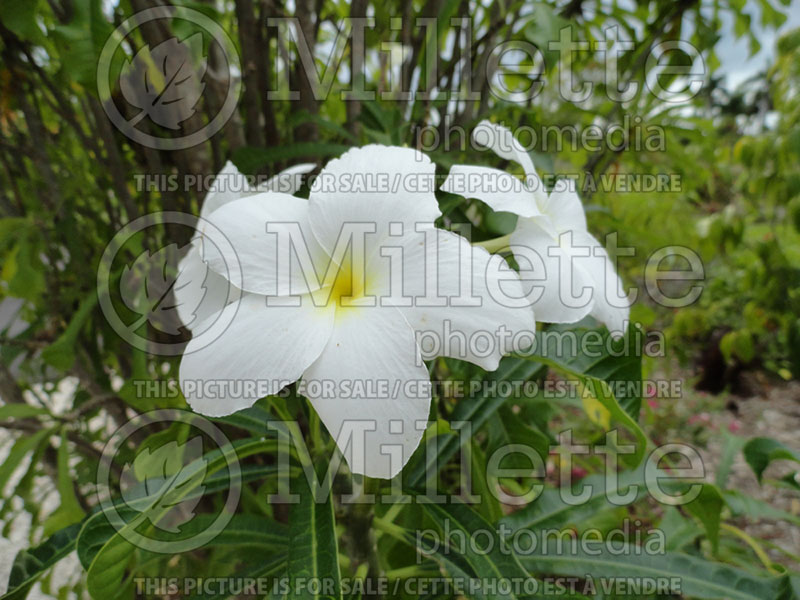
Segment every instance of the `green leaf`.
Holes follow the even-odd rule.
[[[332,497],[328,489],[325,503],[317,503],[316,496],[322,493],[316,478],[312,476],[310,486],[305,472],[301,471],[293,480],[292,488],[299,496],[299,502],[291,506],[289,517],[289,536],[291,540],[288,553],[288,573],[289,585],[293,587],[301,580],[306,584],[293,589],[292,597],[305,598],[315,598],[307,584],[311,579],[319,581],[325,597],[342,598],[340,574],[338,560],[338,545]]]
[[[257,548],[263,552],[275,552],[286,553],[289,541],[288,526],[264,516],[248,514],[237,514],[232,516],[228,524],[212,539],[205,544],[203,548],[225,546],[231,546],[239,548]],[[219,515],[213,514],[199,514],[180,528],[180,538],[186,538],[201,533],[209,529]],[[152,534],[153,539],[162,539],[167,542],[175,537],[169,532],[153,530]]]
[[[731,362],[735,357],[744,363],[748,363],[752,361],[755,355],[755,347],[752,334],[746,328],[726,333],[720,341],[719,348],[727,362]]]
[[[9,579],[7,592],[2,596],[0,596],[0,600],[23,600],[37,579],[52,566],[65,557],[74,549],[77,536],[81,528],[81,524],[74,524],[51,535],[45,542],[33,548],[20,551],[14,559]]]
[[[775,460],[790,460],[800,463],[800,454],[774,439],[761,437],[751,439],[744,445],[743,452],[746,461],[752,468],[760,483],[762,480],[763,473],[770,463]]]
[[[14,267],[8,281],[8,294],[29,300],[33,303],[37,303],[46,290],[46,284],[44,272],[45,267],[41,259],[42,251],[42,239],[39,231],[29,227],[25,232],[19,235],[13,254]]]
[[[615,484],[609,488],[604,474],[590,475],[574,485],[573,491],[579,495],[583,489],[591,490],[590,495],[578,504],[565,502],[561,489],[546,489],[534,500],[524,508],[502,518],[499,523],[514,532],[524,528],[535,530],[560,529],[570,526],[578,526],[605,508],[613,506],[609,501],[609,494],[625,495],[632,485],[637,485],[637,492],[630,502],[634,502],[646,493],[644,467],[635,470],[618,474]]]
[[[496,490],[491,489],[493,484],[487,477],[486,457],[476,440],[472,440],[469,446],[470,451],[472,482],[475,488],[475,492],[481,499],[477,506],[477,511],[486,519],[492,523],[497,522],[503,515],[502,508],[498,499]]]
[[[730,509],[734,516],[745,516],[755,519],[783,520],[796,526],[800,526],[800,517],[788,512],[775,507],[767,502],[745,494],[737,490],[725,490],[722,493],[727,505]]]
[[[255,173],[264,167],[277,162],[290,161],[294,159],[312,157],[326,158],[339,155],[348,150],[349,146],[340,144],[307,142],[300,142],[270,149],[251,147],[240,148],[233,153],[232,160],[240,171],[247,174]]]
[[[596,358],[579,351],[582,343],[564,343],[560,336],[538,332],[537,337],[536,353],[523,356],[524,359],[544,364],[578,380],[585,386],[584,394],[590,393],[608,413],[609,418],[621,425],[636,437],[635,452],[621,456],[632,468],[640,463],[644,456],[648,443],[648,439],[633,415],[638,415],[641,399],[640,394],[630,394],[626,400],[627,409],[622,406],[615,396],[611,387],[636,390],[641,384],[641,353],[636,349],[618,357],[605,353]],[[623,340],[634,340],[636,327],[631,325],[626,338],[616,343],[628,343]]]
[[[237,579],[252,580],[267,579],[271,577],[278,577],[280,573],[284,572],[286,567],[286,553],[284,552],[267,558],[264,562],[246,568],[239,571],[234,575]],[[193,597],[199,600],[220,600],[228,598],[241,598],[241,595],[235,596],[225,593],[214,593],[206,594],[204,593]],[[271,598],[271,595],[265,598]]]
[[[42,33],[36,22],[36,17],[38,6],[38,0],[34,0],[22,2],[15,0],[3,0],[0,4],[0,23],[16,35],[23,40],[32,41],[37,41],[42,37]]]
[[[45,429],[36,432],[30,435],[25,435],[16,440],[9,453],[0,466],[0,494],[10,478],[18,466],[27,455],[38,447],[41,443],[45,442],[48,436],[52,433],[53,429]]]
[[[48,411],[43,408],[25,404],[6,404],[1,406],[0,407],[0,420],[13,418],[20,419],[35,417],[44,415],[48,415]]]
[[[57,480],[57,487],[60,497],[60,504],[58,508],[46,521],[44,526],[45,536],[53,532],[83,520],[85,515],[75,494],[72,477],[70,473],[69,460],[69,452],[66,427],[62,427],[60,443],[57,455],[57,465],[58,469]]]
[[[684,505],[687,511],[700,520],[712,545],[712,551],[715,555],[718,552],[721,512],[726,503],[719,489],[715,486],[711,484],[703,484],[700,492],[696,498]]]
[[[56,25],[52,30],[51,36],[57,43],[64,74],[72,81],[80,84],[93,93],[97,90],[97,67],[101,52],[106,42],[119,44],[120,40],[109,41],[115,29],[103,13],[101,0],[86,0],[74,4],[73,17],[69,23]]]
[[[98,511],[89,516],[83,525],[77,537],[76,544],[77,555],[80,562],[83,567],[88,570],[98,553],[105,543],[115,535],[116,531],[113,526],[102,511]],[[135,517],[136,512],[123,506],[118,509],[121,516],[126,519]]]
[[[738,600],[776,600],[785,598],[790,585],[788,577],[769,578],[752,575],[745,571],[686,554],[668,552],[661,554],[648,553],[642,547],[598,544],[586,549],[567,541],[561,543],[555,542],[543,547],[538,546],[527,555],[520,557],[522,564],[532,572],[543,572],[583,578],[591,576],[598,586],[612,578],[627,580],[633,577],[648,578],[676,578],[680,583],[679,596],[692,598]]]
[[[203,483],[204,479],[193,474],[201,472],[211,475],[225,467],[227,454],[232,448],[214,449],[188,465],[181,472],[181,480],[187,484],[177,486],[164,494],[156,494],[137,503],[136,509],[143,508],[140,512],[125,510],[119,512],[126,522],[118,531],[110,525],[102,512],[94,515],[86,521],[77,541],[78,555],[87,572],[87,587],[91,596],[99,600],[115,597],[132,554],[136,548],[126,538],[139,531],[143,524],[159,522],[172,507],[184,500]],[[249,438],[233,442],[232,449],[236,452],[238,459],[261,452],[274,446],[274,442]],[[153,537],[152,533],[148,531],[148,537]]]
[[[233,426],[250,432],[257,435],[268,436],[275,436],[275,431],[268,426],[268,422],[276,420],[274,416],[266,409],[259,405],[255,405],[249,408],[224,417],[214,418],[211,420],[218,424],[224,424]]]
[[[91,291],[82,301],[67,327],[55,342],[43,350],[41,356],[45,362],[62,371],[68,371],[75,362],[75,344],[81,330],[89,318],[98,300],[97,292]]]
[[[509,405],[503,405],[498,410],[489,420],[487,429],[489,433],[489,444],[486,455],[490,455],[499,448],[513,444],[521,444],[533,448],[539,455],[544,463],[547,458],[550,446],[550,438],[536,427],[526,423],[514,413]],[[512,468],[529,468],[529,459],[519,454],[512,454],[503,463]]]
[[[546,65],[550,68],[558,63],[559,56],[558,51],[550,50],[550,42],[558,42],[561,29],[570,25],[569,21],[559,16],[554,9],[545,2],[535,4],[533,15],[524,28],[524,35],[526,39],[536,45],[546,58]],[[571,34],[576,37],[576,31]]]
[[[498,582],[503,580],[520,581],[527,579],[528,575],[513,552],[509,550],[495,528],[467,505],[459,502],[447,505],[422,502],[423,511],[435,522],[442,535],[441,540],[442,545],[454,544],[445,550],[446,554],[452,556],[460,556],[470,568],[470,575],[484,581],[493,580]],[[499,593],[503,588],[498,586],[498,593],[489,596],[495,598],[517,598],[512,587],[508,594]],[[475,532],[481,532],[479,545],[473,536]],[[450,571],[451,576],[461,576],[463,573]],[[448,569],[448,563],[443,563],[444,568]],[[443,535],[446,530],[451,535]],[[463,571],[462,566],[457,571]]]
[[[722,434],[724,441],[723,451],[717,469],[715,480],[716,485],[721,489],[725,488],[735,458],[746,442],[745,438],[733,435],[723,430]]]
[[[554,326],[546,331],[537,333],[536,354],[552,361],[552,365],[559,369],[587,376],[604,381],[609,385],[619,404],[630,416],[633,420],[638,421],[641,407],[642,353],[641,343],[644,336],[638,325],[631,323],[624,336],[615,340],[607,331],[587,328],[569,329],[562,326]]]
[[[425,482],[426,474],[435,475],[429,467],[435,461],[440,469],[458,450],[465,437],[458,434],[462,425],[454,425],[458,422],[467,422],[471,424],[473,434],[477,432],[500,407],[508,400],[509,396],[500,393],[483,394],[479,391],[466,399],[459,402],[450,417],[453,427],[453,433],[439,436],[436,440],[436,452],[429,456],[425,453],[419,454],[417,460],[406,468],[408,486],[415,488]],[[542,371],[542,365],[514,357],[507,357],[502,360],[497,370],[487,374],[484,380],[488,385],[489,390],[494,384],[513,379],[518,380],[529,380]],[[504,386],[497,386],[498,391],[505,389]]]

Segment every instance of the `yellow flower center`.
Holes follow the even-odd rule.
[[[366,295],[365,288],[366,273],[362,264],[352,260],[352,255],[349,251],[340,265],[331,262],[322,288],[315,292],[315,299],[320,305],[327,306],[331,303],[335,304],[337,308],[346,308],[355,305],[357,301]],[[356,272],[361,269],[361,273]]]

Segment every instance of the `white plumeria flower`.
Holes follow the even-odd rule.
[[[529,155],[508,128],[482,120],[473,132],[473,140],[479,145],[489,148],[500,157],[521,164],[525,174],[524,182],[502,170],[478,166],[457,165],[452,167],[441,190],[481,200],[494,210],[513,213],[519,216],[517,226],[510,236],[509,245],[521,268],[528,268],[535,272],[543,268],[542,281],[535,292],[539,295],[532,304],[538,321],[554,323],[574,323],[589,315],[606,324],[612,335],[619,336],[625,331],[629,317],[629,306],[623,286],[606,251],[597,239],[588,232],[584,209],[576,192],[565,181],[559,181],[554,190],[548,195]]]
[[[400,471],[418,445],[427,423],[431,398],[430,382],[416,330],[442,331],[447,320],[452,331],[472,340],[475,333],[490,332],[495,343],[482,347],[465,344],[443,345],[436,354],[464,359],[494,371],[504,353],[518,349],[510,338],[495,332],[525,333],[535,326],[529,306],[506,308],[504,297],[523,297],[522,284],[502,258],[470,245],[466,239],[433,226],[440,213],[434,193],[435,166],[420,152],[407,148],[373,145],[352,149],[326,165],[306,200],[271,191],[229,202],[208,216],[208,224],[226,235],[238,256],[208,253],[204,257],[211,269],[223,275],[229,265],[239,265],[243,291],[240,299],[223,310],[236,312],[224,333],[211,344],[197,349],[190,341],[179,368],[182,388],[191,408],[205,415],[220,416],[238,411],[302,378],[300,390],[310,401],[355,473],[390,479]],[[216,381],[258,382],[257,386],[240,385],[235,394],[217,398],[203,383]],[[374,189],[363,182],[387,182],[390,189]],[[292,250],[279,242],[290,235]],[[473,299],[462,302],[465,288]]]
[[[178,315],[181,321],[190,331],[228,303],[238,300],[241,292],[237,287],[215,272],[209,269],[201,257],[202,240],[196,235],[190,249],[178,264],[178,276],[175,283],[174,292]],[[228,203],[243,197],[266,191],[279,190],[289,194],[295,193],[302,185],[302,176],[310,172],[317,166],[313,163],[301,163],[285,169],[252,189],[246,178],[231,161],[227,161],[204,198],[200,212],[201,219],[205,218],[215,210]]]

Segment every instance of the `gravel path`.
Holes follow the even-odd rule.
[[[730,397],[737,407],[712,414],[712,423],[720,430],[729,430],[744,438],[767,437],[775,439],[796,450],[800,450],[800,381],[768,387],[763,395],[742,398]],[[764,473],[765,484],[761,486],[740,452],[733,463],[727,486],[764,501],[776,508],[800,516],[800,494],[792,490],[776,487],[766,482],[767,479],[777,479],[787,474],[800,470],[800,465],[787,461],[774,461]],[[766,520],[755,522],[751,519],[738,519],[735,524],[757,539],[768,540],[795,554],[800,554],[800,528],[784,521]],[[714,436],[706,450],[701,450],[704,459],[715,474],[725,445],[722,436]],[[800,570],[800,564],[794,563],[778,551],[769,549],[770,556],[777,562],[795,570]],[[763,381],[758,387],[764,389]]]

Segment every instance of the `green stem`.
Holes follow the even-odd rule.
[[[416,565],[390,570],[386,572],[386,577],[391,580],[398,579],[403,579],[411,577],[432,577],[439,576],[441,572],[431,570],[430,568],[426,569]]]
[[[497,253],[508,249],[511,235],[509,234],[504,236],[475,243],[472,245],[481,247],[492,253]]]
[[[381,518],[374,517],[372,521],[374,528],[387,534],[401,541],[407,542],[404,529],[396,525]]]
[[[726,523],[721,523],[720,526],[721,529],[729,532],[743,540],[753,551],[768,571],[773,574],[779,573],[773,568],[773,564],[769,557],[760,545],[752,537],[742,530]]]
[[[388,522],[393,523],[396,518],[399,514],[401,510],[405,507],[405,504],[400,503],[396,503],[391,506],[383,516],[382,519]]]

